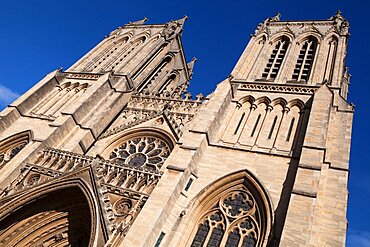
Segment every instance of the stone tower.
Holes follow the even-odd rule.
[[[229,77],[220,83],[210,96],[204,97],[200,94],[193,98],[187,90],[195,61],[186,62],[181,41],[181,35],[186,18],[160,25],[145,24],[146,19],[125,25],[113,31],[99,44],[66,71],[57,70],[49,74],[2,112],[0,126],[0,246],[262,246],[344,246],[347,226],[346,214],[348,169],[353,107],[347,103],[349,76],[345,63],[349,24],[339,12],[328,20],[312,21],[281,21],[278,15],[259,24],[249,43]]]

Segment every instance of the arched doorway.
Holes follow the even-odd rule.
[[[87,199],[81,189],[76,186],[74,187],[64,188],[41,196],[35,199],[25,203],[20,207],[0,221],[0,246],[33,246],[37,247],[46,246],[67,246],[80,247],[89,245],[91,230],[91,215],[89,205]]]

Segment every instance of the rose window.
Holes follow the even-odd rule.
[[[142,167],[152,170],[159,170],[170,153],[170,147],[165,142],[158,138],[154,137],[139,137],[128,140],[118,147],[114,149],[109,158],[116,163],[126,165],[137,168]]]

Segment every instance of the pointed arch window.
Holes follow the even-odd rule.
[[[173,56],[171,54],[167,56],[166,56],[154,70],[149,74],[145,80],[139,87],[138,91],[143,92],[149,92],[152,87],[152,85],[158,78],[162,78],[164,73],[168,73],[168,71],[164,68],[173,60]]]
[[[328,44],[328,53],[327,55],[326,64],[324,76],[324,80],[326,80],[329,82],[333,81],[332,80],[334,69],[335,62],[336,58],[337,49],[338,41],[336,37],[334,35],[330,40]]]
[[[215,202],[211,210],[205,213],[201,219],[191,245],[193,247],[210,246],[214,247],[223,246],[233,246],[237,247],[241,246],[252,247],[261,244],[264,232],[263,227],[263,215],[257,202],[249,190],[244,187],[230,191],[219,198],[218,202]]]
[[[273,49],[266,66],[263,73],[262,74],[262,78],[265,79],[270,80],[274,80],[277,76],[279,72],[286,54],[289,44],[289,40],[287,37],[283,37],[274,44],[274,49]]]
[[[60,115],[61,111],[68,108],[74,102],[85,92],[89,85],[86,83],[79,84],[78,82],[74,83],[67,82],[57,86],[31,110],[30,114],[36,116],[40,117],[44,117],[53,119]]]
[[[302,45],[300,50],[292,77],[293,80],[306,82],[309,80],[314,60],[317,47],[317,43],[318,43],[316,39],[312,37],[310,37],[305,41],[304,41]]]
[[[128,43],[129,37],[130,36],[126,36],[117,40],[110,40],[108,44],[104,49],[103,51],[99,53],[88,62],[82,70],[85,71],[91,71],[98,67],[99,63],[100,64],[114,54],[120,47],[125,45]],[[94,55],[93,53],[92,56]]]
[[[13,158],[30,142],[31,138],[31,132],[29,131],[23,131],[7,138],[1,141],[0,142],[0,169],[2,168]]]
[[[176,85],[174,85],[177,80],[177,74],[174,74],[174,73],[170,75],[161,86],[159,90],[158,89],[158,94],[165,96],[171,95]]]
[[[134,41],[126,47],[118,50],[119,51],[114,51],[114,52],[108,62],[105,63],[100,69],[100,71],[107,71],[115,69],[116,66],[118,65],[132,53],[133,53],[135,49],[145,42],[147,38],[144,36]]]

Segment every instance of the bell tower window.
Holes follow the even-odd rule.
[[[267,64],[262,74],[262,78],[265,79],[269,80],[273,80],[276,78],[285,57],[289,45],[289,41],[288,38],[284,37],[283,38],[276,42],[275,41],[274,48],[271,54]]]
[[[317,46],[317,41],[312,37],[311,37],[305,41],[302,45],[302,47],[298,55],[298,57],[293,74],[292,79],[298,81],[302,81],[307,82],[310,77],[311,72],[314,60],[316,50]]]

